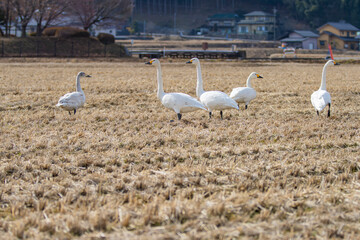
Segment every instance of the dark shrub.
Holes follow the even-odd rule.
[[[55,36],[55,34],[58,28],[61,28],[59,27],[50,27],[52,28],[48,28],[44,29],[43,33],[41,33],[45,36],[50,36],[48,37],[52,36]]]
[[[70,38],[87,38],[91,35],[90,34],[88,31],[81,29],[70,27],[51,27],[53,28],[48,28],[44,30],[43,35],[48,36],[53,36],[53,37],[65,39]]]
[[[99,33],[97,37],[101,43],[106,44],[104,45],[115,43],[115,38],[112,34],[104,33]]]

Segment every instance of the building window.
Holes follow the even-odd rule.
[[[266,26],[258,26],[257,29],[257,31],[267,32],[268,31],[268,27]]]
[[[341,35],[344,35],[344,31],[341,31]]]
[[[240,32],[243,33],[248,33],[248,27],[246,26],[241,26],[240,28]]]
[[[351,32],[351,35],[355,35],[355,32]]]
[[[209,25],[212,26],[219,24],[219,21],[211,21]]]
[[[320,40],[320,44],[321,46],[325,46],[325,41],[324,40]]]

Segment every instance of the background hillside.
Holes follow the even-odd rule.
[[[240,16],[245,13],[256,10],[260,10],[272,13],[274,8],[276,8],[281,31],[285,31],[291,29],[315,29],[321,25],[328,21],[334,21],[345,20],[356,26],[360,27],[360,0],[335,0],[331,1],[323,0],[246,0],[242,1],[238,0],[210,0],[206,1],[202,0],[136,0],[133,16],[133,22],[135,22],[143,28],[144,20],[147,31],[156,31],[169,32],[174,31],[174,27],[178,30],[189,31],[194,28],[198,27],[205,23],[207,17],[216,13],[225,13],[234,12],[239,14]]]

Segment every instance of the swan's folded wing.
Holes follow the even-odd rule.
[[[83,105],[84,103],[84,97],[83,93],[79,92],[72,92],[74,93],[70,93],[66,94],[60,98],[58,103],[57,106],[62,106],[64,105],[74,107],[78,107]]]
[[[232,91],[229,96],[233,99],[237,98],[239,94],[240,92],[241,94],[241,91],[245,88],[243,87],[240,87],[232,89]]]
[[[192,97],[192,101],[185,101],[185,105],[187,106],[191,106],[199,108],[204,110],[207,111],[206,107],[199,101],[197,99],[193,98]]]
[[[311,100],[312,104],[316,110],[320,111],[324,109],[331,101],[330,95],[328,92],[322,91],[315,91],[311,96]]]
[[[246,102],[250,101],[255,98],[256,98],[256,92],[254,89],[246,87],[240,87],[238,88],[234,88],[231,93],[230,96],[231,98],[237,102]]]
[[[218,91],[208,91],[203,94],[200,96],[202,102],[204,101],[208,107],[215,110],[220,109],[225,109],[222,107],[227,107],[232,108],[239,109],[237,103],[231,98],[226,94],[222,92]]]
[[[207,110],[203,104],[196,99],[186,94],[182,93],[168,93],[163,97],[162,102],[165,107],[169,108],[182,113],[195,111],[196,109],[200,109]]]

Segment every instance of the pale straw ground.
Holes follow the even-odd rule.
[[[258,96],[246,109],[224,111],[224,120],[220,120],[218,111],[210,121],[207,112],[203,110],[183,115],[183,120],[170,122],[177,114],[164,108],[156,97],[156,69],[139,60],[126,61],[44,60],[9,61],[4,59],[0,64],[0,239],[28,238],[35,239],[229,239],[237,238],[252,239],[356,239],[360,233],[360,182],[359,161],[360,85],[359,65],[344,64],[328,68],[328,89],[332,97],[332,115],[329,119],[323,111],[318,118],[310,102],[310,94],[319,88],[323,64],[267,63],[258,64],[233,61],[202,61],[204,90],[219,90],[229,93],[233,87],[243,86],[250,72],[255,71],[265,78],[252,80]],[[195,96],[196,75],[195,66],[185,64],[185,60],[162,60],[165,92],[183,92]],[[55,106],[60,96],[75,89],[75,76],[80,70],[94,76],[81,82],[87,98],[86,104],[74,117]]]

